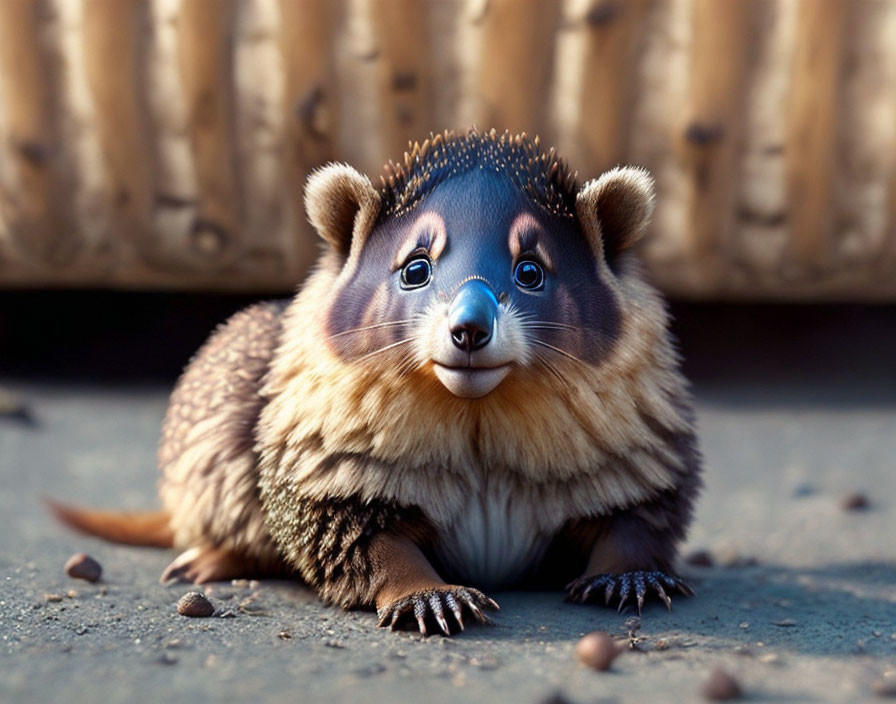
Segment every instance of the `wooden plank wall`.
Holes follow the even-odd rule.
[[[0,4],[0,287],[77,286],[288,291],[301,281],[319,250],[301,207],[306,173],[331,159],[351,163],[375,177],[385,160],[399,158],[409,141],[446,128],[489,127],[527,132],[559,147],[586,181],[618,163],[639,163],[654,172],[659,192],[655,223],[643,251],[652,276],[669,294],[685,298],[745,300],[896,300],[896,1],[804,0],[430,0],[3,0]]]

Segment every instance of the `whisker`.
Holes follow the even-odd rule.
[[[365,331],[380,328],[405,324],[413,322],[413,319],[407,319],[401,320],[388,321],[370,325],[347,330],[331,335],[332,339],[341,336]]]
[[[587,366],[587,363],[574,355],[563,350],[559,348],[537,339],[533,338],[531,341],[535,344],[548,348],[568,358]]]
[[[580,329],[579,326],[575,326],[570,324],[564,323],[558,321],[544,320],[530,320],[532,321],[527,321],[529,325],[533,326],[536,325],[547,325],[565,328],[570,329]]]
[[[406,376],[418,366],[418,360],[412,355],[406,357],[402,360],[400,362],[397,369],[399,378]]]
[[[591,332],[597,334],[601,334],[599,330],[584,326],[577,326],[551,321],[536,321],[523,322],[525,328],[538,330],[542,329],[549,330],[569,330],[577,332]]]
[[[404,339],[403,339],[367,353],[359,357],[357,361],[362,361],[372,356],[389,350],[396,347],[413,341],[414,337],[409,337]]]
[[[567,378],[560,370],[556,368],[544,354],[536,350],[535,349],[534,353],[539,362],[543,365],[545,369],[555,376],[558,380],[565,383],[567,382]]]

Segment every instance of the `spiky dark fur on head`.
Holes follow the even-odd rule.
[[[554,214],[574,218],[577,187],[576,176],[558,156],[553,148],[548,153],[542,152],[538,137],[531,139],[524,133],[514,135],[506,131],[502,134],[493,129],[483,134],[474,128],[461,135],[447,129],[444,133],[432,134],[423,143],[413,142],[398,165],[391,161],[386,165],[380,180],[381,208],[378,221],[402,214],[415,207],[446,178],[462,174],[475,168],[489,169],[511,176],[518,187],[536,204]]]

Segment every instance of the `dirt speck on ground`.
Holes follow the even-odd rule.
[[[713,701],[727,701],[739,699],[743,696],[741,686],[735,678],[722,668],[717,666],[713,668],[709,676],[701,689],[702,695],[707,699]]]

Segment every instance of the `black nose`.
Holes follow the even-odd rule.
[[[460,326],[453,327],[451,331],[452,341],[456,347],[468,353],[482,348],[487,345],[491,337],[491,332],[480,328],[476,323],[468,323]]]
[[[455,295],[449,314],[449,325],[453,344],[458,348],[468,353],[481,349],[491,341],[497,313],[497,299],[489,286],[481,280],[473,279],[462,285]]]

